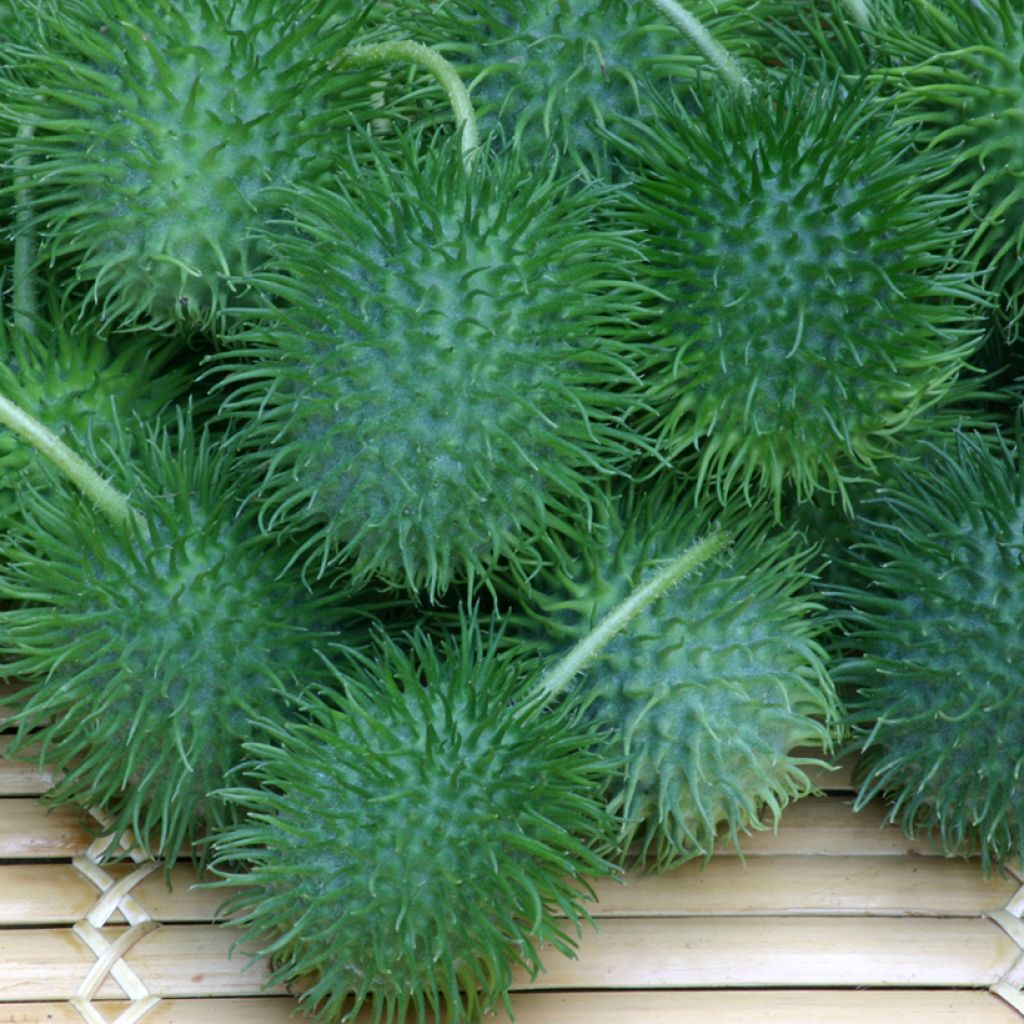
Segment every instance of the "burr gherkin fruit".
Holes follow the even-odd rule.
[[[760,827],[765,807],[775,819],[784,805],[814,789],[803,768],[810,762],[793,749],[804,745],[829,750],[839,713],[819,637],[824,629],[820,605],[807,593],[809,552],[792,535],[773,531],[769,515],[742,507],[718,516],[733,543],[636,617],[574,684],[574,698],[586,708],[587,717],[613,738],[612,752],[625,758],[625,776],[612,782],[605,795],[620,822],[620,845],[661,869],[695,856],[710,856],[720,830],[735,842],[740,831]],[[656,568],[690,546],[717,515],[713,506],[698,512],[663,481],[650,490],[630,488],[594,528],[595,544],[537,578],[531,601],[540,614],[540,626],[553,646],[577,641]]]
[[[954,253],[963,233],[950,227],[961,211],[963,196],[936,188],[947,162],[933,152],[915,152],[913,139],[865,88],[791,78],[748,95],[711,86],[690,104],[662,104],[661,117],[623,131],[623,141],[639,165],[635,222],[648,231],[651,280],[663,299],[645,379],[653,412],[647,423],[670,455],[694,452],[700,476],[722,495],[767,493],[779,509],[787,491],[805,499],[815,492],[841,493],[847,481],[871,472],[890,452],[894,436],[914,431],[924,411],[951,397],[981,339],[984,296]]]
[[[39,743],[50,767],[63,772],[48,798],[96,809],[115,838],[130,829],[142,844],[172,863],[208,827],[224,827],[233,810],[210,793],[223,786],[242,753],[242,743],[258,735],[256,719],[288,717],[290,697],[326,675],[320,654],[348,642],[338,629],[349,619],[345,592],[313,594],[285,572],[286,552],[265,540],[240,502],[247,492],[228,445],[195,432],[185,416],[173,431],[154,430],[145,445],[134,444],[111,473],[128,494],[135,514],[123,523],[112,523],[60,479],[46,490],[24,489],[20,521],[4,538],[0,580],[0,643],[5,675],[27,682],[16,694],[17,747]]]
[[[331,65],[359,28],[363,6],[304,0],[66,0],[38,5],[36,28],[0,40],[0,63],[13,70],[0,74],[1,116],[19,136],[17,147],[22,189],[47,258],[69,259],[108,318],[118,323],[211,322],[261,256],[249,229],[274,214],[265,187],[314,178],[333,166],[344,132],[371,102],[365,72],[345,73]]]
[[[859,764],[859,806],[881,793],[892,801],[890,817],[910,831],[926,833],[946,854],[980,854],[987,866],[1019,857],[1024,849],[1024,725],[1020,712],[1020,696],[1024,681],[1024,646],[1020,625],[1024,617],[1024,472],[1019,443],[962,432],[949,441],[925,446],[924,457],[908,462],[869,507],[849,565],[858,575],[858,584],[836,589],[845,603],[849,648],[861,652],[837,669],[863,756]]]
[[[480,580],[500,558],[525,566],[536,564],[538,538],[579,532],[590,505],[601,500],[600,482],[643,447],[628,423],[636,389],[630,344],[643,298],[632,278],[636,254],[630,238],[600,222],[613,193],[526,168],[515,157],[480,154],[468,172],[457,148],[446,144],[400,168],[382,163],[374,180],[288,194],[292,223],[267,242],[273,256],[257,278],[260,291],[277,299],[233,337],[218,365],[226,369],[224,414],[246,433],[255,460],[265,467],[260,500],[267,529],[304,530],[307,568],[318,573],[337,559],[348,559],[355,572],[436,595],[455,580]]]
[[[300,1000],[320,1021],[354,1020],[370,997],[369,1021],[472,1022],[506,998],[516,965],[535,975],[545,948],[570,953],[592,895],[587,880],[614,870],[592,848],[613,838],[613,824],[600,799],[601,782],[612,766],[593,749],[600,740],[569,703],[545,711],[527,699],[537,669],[472,616],[463,618],[460,634],[437,642],[418,630],[406,644],[384,642],[366,665],[340,679],[337,698],[308,705],[306,723],[266,728],[272,743],[250,745],[250,787],[229,790],[226,797],[248,812],[248,819],[223,834],[216,849],[224,875],[241,888],[224,909],[272,956],[277,980],[305,980]]]

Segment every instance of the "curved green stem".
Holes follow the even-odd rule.
[[[128,499],[105,480],[87,463],[52,432],[27,412],[4,396],[0,394],[0,423],[31,444],[47,458],[77,486],[100,510],[106,517],[116,524],[128,524],[135,516],[137,524],[146,532],[145,524],[130,505]]]
[[[733,56],[713,38],[701,22],[675,0],[649,0],[658,10],[682,32],[687,35],[729,82],[747,96],[752,93],[752,87]]]
[[[689,548],[631,593],[628,598],[611,611],[558,662],[540,679],[533,696],[546,703],[561,694],[572,682],[606,647],[610,642],[650,605],[668,592],[685,577],[698,568],[721,549],[728,541],[728,535],[717,529]]]
[[[399,40],[362,45],[343,50],[339,56],[338,67],[368,67],[391,62],[409,62],[419,65],[432,73],[444,89],[451,103],[457,127],[462,131],[462,152],[467,165],[471,162],[479,143],[477,124],[469,93],[454,66],[434,50],[423,44],[410,40]]]
[[[34,270],[36,251],[36,242],[31,215],[31,198],[24,180],[32,158],[19,147],[14,158],[15,216],[16,231],[14,240],[12,309],[15,328],[35,337],[38,328]],[[31,139],[34,133],[34,125],[24,124],[19,127],[17,135],[19,141]]]

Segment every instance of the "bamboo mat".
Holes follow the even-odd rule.
[[[881,807],[853,815],[847,769],[817,777],[827,795],[798,802],[785,811],[779,832],[759,832],[743,841],[743,859],[726,849],[706,866],[693,864],[659,878],[630,876],[624,884],[600,883],[595,929],[585,929],[576,961],[549,954],[545,973],[532,983],[520,978],[513,1000],[517,1024],[892,1024],[1012,1024],[1024,1020],[1023,891],[1019,878],[983,878],[976,863],[947,860],[884,824]],[[47,814],[36,799],[49,783],[45,772],[0,758],[0,1024],[285,1024],[297,1006],[288,993],[264,991],[265,965],[242,971],[243,957],[227,955],[235,934],[212,922],[223,893],[194,889],[191,869],[176,867],[169,892],[159,867],[141,862],[99,866],[84,814],[65,808]],[[0,756],[8,740],[0,734]]]

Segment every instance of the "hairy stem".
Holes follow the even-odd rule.
[[[750,95],[752,91],[751,85],[733,56],[713,38],[698,18],[686,10],[675,0],[648,0],[684,34],[688,36],[714,66],[720,71],[727,81],[746,95]]]
[[[19,406],[0,394],[0,424],[7,427],[24,440],[31,444],[57,467],[87,497],[91,500],[107,518],[118,525],[127,524],[137,515],[130,505],[128,499],[105,480],[84,460],[51,431]],[[137,522],[145,530],[145,523],[138,517]]]
[[[12,308],[14,327],[29,336],[35,336],[38,328],[34,270],[36,251],[36,241],[31,215],[31,198],[25,180],[31,157],[19,148],[14,159],[15,215],[16,230],[14,239]],[[21,124],[17,134],[19,141],[31,139],[35,128],[30,124]]]
[[[620,633],[640,614],[653,603],[666,594],[685,577],[701,566],[728,542],[728,535],[722,531],[716,530],[690,547],[635,590],[606,616],[542,677],[537,686],[535,697],[546,703],[566,690],[572,682],[607,646]]]
[[[366,67],[395,62],[409,62],[419,65],[432,73],[446,92],[452,107],[457,127],[462,133],[462,152],[467,165],[471,162],[479,143],[476,118],[468,91],[454,66],[434,50],[423,44],[410,40],[399,40],[388,42],[369,44],[344,49],[339,56],[338,66],[342,68]]]

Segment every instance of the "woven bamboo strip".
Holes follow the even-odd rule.
[[[242,998],[163,1000],[141,1018],[140,1024],[260,1024],[302,1024],[303,1018],[295,1015],[296,1003],[291,997],[253,997]],[[83,1024],[81,1016],[67,1003],[48,1002],[7,1004],[0,1002],[0,1024]],[[122,1001],[101,1001],[95,1004],[106,1021],[114,1021],[133,1004]]]
[[[788,992],[732,992],[520,993],[512,997],[516,1024],[738,1024],[894,1024],[1020,1024],[1020,1015],[986,992],[801,990]],[[303,1019],[294,1015],[295,1001],[285,997],[276,998],[165,1000],[143,1018],[145,1024],[293,1024]],[[0,1024],[82,1024],[81,1018],[65,1003],[0,1004]],[[130,1005],[122,1002],[98,1003],[108,1021]],[[488,1024],[507,1024],[505,1014],[487,1018]],[[366,1014],[356,1024],[368,1024]]]
[[[806,798],[790,804],[783,812],[778,830],[767,829],[742,836],[740,845],[744,856],[781,855],[885,855],[902,856],[908,854],[934,855],[935,851],[925,839],[908,839],[898,828],[886,827],[884,806],[874,803],[858,813],[852,813],[850,797],[829,796]],[[725,855],[737,852],[731,845],[723,843],[718,852]]]
[[[266,968],[261,963],[243,971],[247,959],[241,952],[229,959],[229,946],[239,937],[230,930],[212,925],[165,925],[144,936],[125,958],[136,975],[145,979],[148,988],[166,998],[259,995],[266,980]],[[0,964],[5,965],[0,977],[0,1001],[61,1000],[73,998],[97,957],[70,928],[0,930]],[[97,999],[118,999],[128,995],[109,977],[94,994]],[[114,943],[127,929],[121,926],[101,929],[108,942]]]
[[[1016,882],[1000,877],[984,878],[977,863],[929,858],[861,857],[806,857],[796,864],[793,857],[766,857],[744,862],[736,858],[719,858],[706,865],[693,863],[661,877],[628,875],[623,884],[605,880],[594,884],[599,900],[590,908],[595,917],[629,916],[829,914],[882,915],[977,916],[1004,906],[1017,890]],[[31,923],[38,926],[71,923],[83,916],[95,899],[97,891],[68,864],[0,864],[0,927]],[[173,891],[168,891],[162,871],[149,876],[132,891],[155,919],[168,923],[198,923],[212,920],[227,891],[219,889],[198,889],[191,868],[179,864],[172,873]],[[131,870],[128,865],[105,865],[108,874],[121,879]]]

